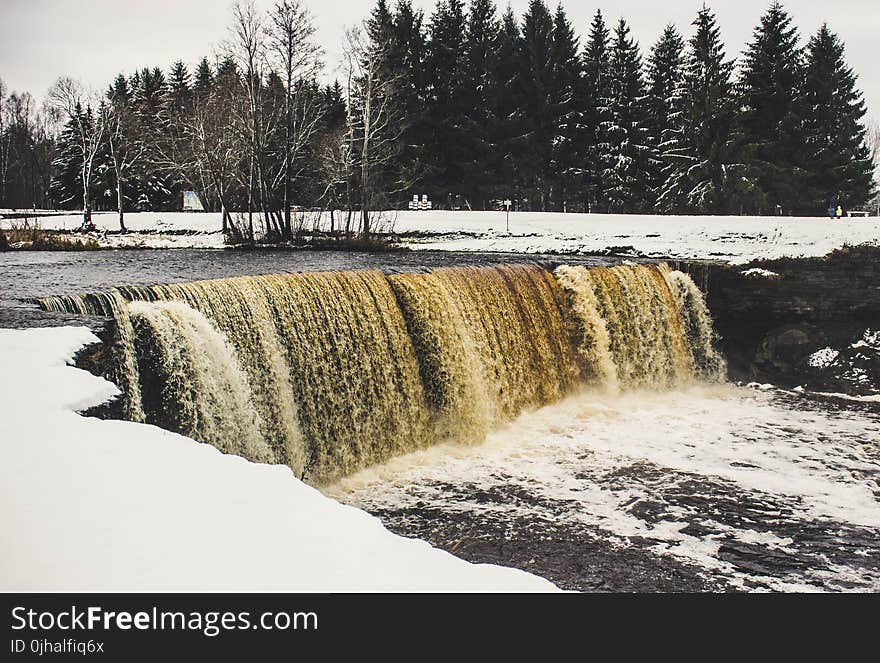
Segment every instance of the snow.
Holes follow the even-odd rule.
[[[286,591],[309,592],[368,591],[550,591],[556,588],[547,581],[514,569],[470,564],[419,541],[401,538],[386,531],[378,520],[357,509],[341,505],[295,479],[287,467],[254,464],[154,426],[81,417],[75,410],[104,402],[118,392],[109,382],[67,365],[75,351],[98,338],[83,327],[0,331],[0,364],[5,372],[0,387],[0,512],[0,591]]]
[[[742,264],[758,259],[823,256],[845,245],[877,244],[880,239],[880,218],[847,218],[836,220],[823,218],[623,215],[543,213],[516,212],[510,214],[510,233],[506,227],[505,212],[435,211],[399,211],[374,215],[379,229],[404,234],[403,244],[414,249],[532,253],[604,252],[627,253],[656,257],[712,259]],[[144,212],[126,214],[126,227],[140,234],[126,236],[108,235],[102,240],[113,247],[127,242],[147,246],[218,248],[223,246],[220,213]],[[40,226],[46,229],[77,229],[81,222],[81,214],[40,216]],[[92,220],[99,228],[112,231],[118,227],[116,213],[95,213]],[[329,227],[329,214],[324,214],[323,226]],[[12,219],[0,220],[0,226],[14,223]]]
[[[839,352],[829,347],[827,347],[814,352],[808,359],[808,365],[814,368],[826,368],[835,362],[839,356]]]
[[[876,331],[872,331],[871,329],[867,329],[864,334],[862,339],[851,345],[851,349],[857,349],[866,348],[876,350],[880,350],[880,330]]]
[[[619,215],[537,213],[511,213],[510,218],[510,234],[506,233],[504,212],[413,212],[399,214],[394,228],[397,233],[416,230],[449,233],[449,236],[410,241],[412,248],[531,252],[594,252],[616,247],[631,247],[639,254],[651,257],[696,258],[716,259],[740,264],[759,259],[824,255],[847,244],[879,243],[880,237],[880,218],[831,220],[824,218]]]
[[[751,278],[780,278],[780,275],[778,273],[768,270],[760,268],[750,268],[752,269],[745,270],[741,272],[742,275]]]

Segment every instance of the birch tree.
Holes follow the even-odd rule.
[[[378,175],[391,159],[401,131],[401,124],[395,121],[394,95],[395,77],[383,68],[384,56],[389,44],[372,42],[365,35],[365,28],[361,26],[347,31],[344,49],[344,60],[347,77],[347,94],[349,102],[349,119],[351,134],[356,137],[357,149],[356,153],[359,167],[359,185],[361,216],[361,232],[367,237],[371,231],[370,213],[383,191],[376,189],[384,184]],[[395,183],[404,188],[406,183]]]
[[[119,226],[122,233],[126,232],[124,217],[125,203],[123,189],[129,172],[145,153],[146,148],[143,138],[139,133],[138,117],[131,104],[131,95],[124,77],[120,76],[109,92],[107,101],[101,107],[116,182],[117,204]]]
[[[269,36],[270,50],[276,69],[282,78],[284,85],[283,131],[284,143],[280,173],[283,212],[282,235],[289,239],[292,235],[291,212],[291,196],[293,184],[300,173],[296,169],[303,152],[311,142],[320,127],[323,109],[320,99],[307,84],[319,74],[322,66],[322,49],[314,42],[315,28],[311,14],[300,0],[278,0],[269,13]]]
[[[105,133],[105,116],[99,112],[90,123],[86,116],[92,114],[91,109],[97,99],[96,95],[86,92],[80,83],[68,77],[63,77],[58,79],[49,92],[47,99],[50,108],[55,116],[71,123],[75,130],[77,152],[80,162],[80,175],[82,187],[83,230],[94,229],[91,216],[91,189],[96,156],[99,151]]]

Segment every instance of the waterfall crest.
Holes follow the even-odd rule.
[[[665,387],[696,379],[721,380],[725,363],[715,349],[711,319],[701,292],[687,275],[662,267],[627,265],[610,268],[558,267],[554,273],[534,264],[445,269],[387,276],[376,271],[264,275],[166,285],[117,288],[109,293],[53,297],[39,301],[45,310],[113,317],[116,322],[116,368],[113,377],[124,393],[126,418],[162,426],[255,461],[286,464],[310,482],[325,482],[394,456],[445,440],[477,443],[494,427],[526,410],[549,404],[584,386],[607,388]]]

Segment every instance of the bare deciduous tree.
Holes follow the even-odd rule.
[[[313,80],[321,70],[322,49],[314,42],[315,29],[311,14],[300,0],[278,0],[269,13],[269,30],[271,51],[276,68],[281,74],[285,89],[283,120],[284,144],[280,174],[283,212],[282,234],[289,239],[291,235],[291,193],[294,181],[301,174],[295,170],[302,154],[318,130],[323,113],[323,105],[307,84]]]
[[[81,156],[80,178],[83,191],[83,229],[92,229],[91,208],[91,189],[95,159],[103,139],[105,128],[105,118],[103,113],[92,114],[91,108],[98,105],[98,97],[94,93],[86,92],[78,82],[66,77],[58,79],[48,93],[47,102],[53,113],[68,122],[72,123],[76,130],[77,147]]]
[[[381,194],[390,192],[377,190],[378,185],[389,184],[377,181],[378,175],[394,156],[402,125],[395,120],[398,109],[394,108],[394,88],[398,79],[381,67],[388,44],[375,44],[366,36],[367,32],[363,25],[347,31],[344,49],[351,135],[358,141],[357,157],[360,170],[360,182],[361,231],[366,237],[371,233],[370,214]]]
[[[146,144],[138,126],[138,116],[132,105],[130,97],[112,90],[106,102],[102,104],[101,111],[106,130],[112,163],[116,180],[118,219],[121,232],[126,232],[124,220],[124,198],[123,191],[124,183],[131,168],[139,161],[146,151]]]
[[[237,104],[233,110],[237,110],[242,134],[248,149],[249,162],[247,187],[248,195],[247,203],[248,233],[250,241],[254,241],[254,228],[253,215],[256,201],[262,204],[265,182],[263,169],[266,146],[266,128],[262,98],[264,74],[267,61],[266,31],[262,17],[251,0],[233,5],[233,24],[230,29],[230,35],[225,45],[226,52],[237,64],[242,74],[241,81],[244,92],[244,108]],[[255,188],[259,190],[259,200],[255,199]],[[268,214],[266,220],[268,228]]]

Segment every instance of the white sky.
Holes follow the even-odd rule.
[[[142,66],[168,66],[179,58],[191,65],[217,48],[225,36],[230,20],[230,0],[0,0],[0,75],[10,91],[29,91],[40,99],[58,75],[70,75],[102,90],[121,70],[129,74]],[[804,40],[826,19],[846,43],[848,61],[859,77],[859,86],[865,94],[871,116],[880,118],[880,69],[876,61],[880,36],[880,0],[789,0],[784,4],[793,15]],[[666,23],[674,22],[687,37],[690,33],[690,24],[704,0],[562,0],[583,42],[595,10],[600,7],[610,24],[622,15],[627,19],[644,52],[654,42]],[[344,28],[365,18],[374,4],[373,0],[306,0],[317,21],[318,37],[327,54],[329,78],[337,65]],[[709,3],[717,13],[729,56],[739,55],[770,0],[717,0]],[[414,4],[430,14],[435,0],[414,0]],[[512,0],[511,4],[520,17],[528,4],[528,0]],[[272,0],[256,0],[259,6],[268,7]],[[500,10],[506,6],[506,0],[497,0]],[[556,0],[547,3],[555,8]]]

